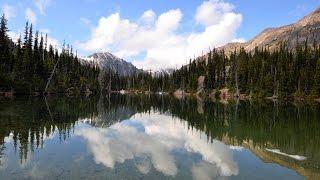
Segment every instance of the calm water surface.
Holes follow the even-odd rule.
[[[168,96],[130,96],[112,95],[105,98],[96,97],[84,98],[29,98],[10,100],[0,100],[0,179],[196,179],[200,180],[211,179],[320,179],[320,106],[295,105],[287,103],[259,102],[235,102],[223,103],[193,98],[181,100]]]

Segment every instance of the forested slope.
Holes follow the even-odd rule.
[[[0,37],[0,89],[1,93],[10,91],[16,94],[37,94],[44,93],[45,91],[48,80],[50,78],[54,68],[56,68],[51,81],[48,85],[47,92],[50,93],[63,93],[71,89],[77,92],[85,91],[86,89],[99,90],[97,78],[100,70],[92,63],[88,63],[80,62],[76,54],[71,46],[64,43],[61,52],[58,51],[58,47],[54,47],[47,43],[47,35],[41,34],[37,31],[34,34],[32,24],[26,23],[24,34],[14,43],[8,36],[7,31],[8,33],[7,21],[4,14],[1,18]]]

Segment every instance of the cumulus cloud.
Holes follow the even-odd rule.
[[[96,163],[101,164],[109,168],[114,168],[116,163],[123,163],[127,160],[134,160],[137,168],[141,173],[146,174],[153,169],[151,166],[156,170],[168,176],[175,176],[178,172],[179,166],[177,166],[173,153],[179,151],[189,152],[191,154],[198,154],[202,159],[194,161],[191,171],[195,179],[211,179],[215,177],[238,175],[239,171],[238,166],[233,158],[233,151],[226,145],[214,139],[212,143],[208,143],[206,138],[199,137],[206,137],[205,132],[195,132],[189,129],[185,121],[174,121],[171,116],[160,114],[146,114],[142,113],[134,116],[129,120],[124,121],[115,124],[106,129],[86,127],[77,130],[75,134],[86,140],[88,148],[92,154]]]
[[[157,17],[156,13],[151,9],[150,9],[146,11],[142,14],[142,15],[139,20],[141,24],[146,26],[148,27],[152,27],[152,26],[154,23]]]
[[[197,23],[202,24],[206,26],[208,26],[219,23],[221,19],[224,15],[226,13],[233,12],[231,11],[235,8],[234,7],[232,4],[217,0],[210,0],[202,3],[202,5],[197,8],[197,11],[195,17]]]
[[[198,56],[207,51],[211,48],[221,46],[236,39],[236,32],[242,21],[242,15],[235,12],[232,4],[217,0],[210,0],[202,3],[197,9],[195,16],[195,22],[199,25],[204,27],[202,31],[198,32],[185,31],[177,30],[182,26],[183,14],[180,9],[172,9],[157,16],[152,10],[148,10],[143,13],[137,22],[133,22],[127,19],[122,19],[118,12],[106,17],[101,17],[96,27],[93,28],[91,35],[88,41],[78,43],[79,48],[88,52],[102,51],[100,50],[110,51],[119,57],[132,60],[133,64],[141,68],[148,69],[168,68],[183,65],[190,57]],[[137,57],[143,58],[141,59],[133,59]]]
[[[34,2],[36,6],[39,10],[42,15],[45,15],[45,11],[47,7],[51,4],[51,0],[33,0],[33,2]]]
[[[12,18],[16,16],[16,8],[13,6],[11,6],[6,4],[4,5],[3,5],[2,9],[2,13],[4,13],[7,19],[8,19]]]
[[[94,51],[104,49],[108,49],[108,46],[119,41],[123,41],[124,39],[128,39],[131,34],[135,31],[137,25],[133,24],[130,23],[129,20],[121,20],[120,18],[120,14],[118,13],[114,13],[116,14],[113,14],[108,17],[103,17],[99,20],[98,25],[92,32],[90,40],[84,43],[80,44],[80,48],[90,51]]]
[[[140,22],[145,25],[151,25],[155,22],[156,18],[156,15],[154,11],[150,9],[150,10],[145,11],[141,17],[140,18]]]
[[[25,12],[25,17],[27,20],[28,21],[33,24],[36,24],[36,20],[37,20],[36,14],[31,10],[33,9],[27,8]]]

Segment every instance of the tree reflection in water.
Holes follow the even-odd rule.
[[[199,151],[206,148],[191,144],[199,141],[201,135],[201,145],[205,145],[214,150],[212,146],[221,147],[228,145],[235,146],[243,146],[249,149],[256,155],[266,161],[275,162],[290,168],[295,167],[304,168],[306,172],[298,172],[311,174],[319,178],[320,156],[320,105],[294,105],[289,103],[271,102],[231,102],[227,104],[194,98],[176,99],[170,96],[152,96],[137,95],[133,96],[121,95],[111,95],[106,98],[93,97],[87,98],[65,98],[53,97],[45,99],[41,98],[19,99],[7,101],[3,99],[0,105],[0,157],[0,167],[5,155],[6,141],[13,141],[15,152],[19,153],[20,163],[24,163],[28,158],[28,154],[39,148],[44,148],[45,139],[56,135],[62,143],[74,134],[74,128],[80,120],[94,127],[99,127],[98,131],[89,128],[85,130],[80,128],[76,135],[81,136],[89,142],[94,144],[88,147],[97,154],[95,161],[109,167],[113,167],[115,162],[122,162],[135,156],[139,157],[137,161],[137,166],[141,173],[146,173],[150,170],[150,160],[154,167],[165,174],[173,175],[177,172],[169,152],[174,149],[172,144],[178,144],[177,148],[183,148],[190,152],[204,153]],[[193,174],[201,175],[208,167],[208,163],[215,164],[217,172],[212,171],[210,177],[214,177],[218,174],[237,175],[236,165],[230,163],[226,166],[219,165],[216,160],[208,158],[194,165],[192,169]],[[293,155],[300,155],[306,157],[306,160],[300,161],[264,150],[277,149],[281,152]],[[98,152],[100,142],[105,143],[103,147],[114,147],[105,152]],[[144,144],[139,150],[134,143]],[[141,154],[149,154],[149,159],[145,159]],[[171,127],[176,127],[173,132],[168,131]],[[199,133],[197,137],[192,139],[195,132]],[[166,159],[157,158],[157,154]],[[143,122],[139,119],[149,119]],[[148,143],[153,145],[148,148]]]

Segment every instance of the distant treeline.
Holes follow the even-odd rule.
[[[286,42],[281,43],[277,49],[271,51],[267,48],[256,48],[251,52],[246,52],[243,48],[237,51],[236,50],[227,56],[223,50],[212,49],[207,55],[196,59],[190,60],[189,64],[183,66],[179,69],[175,70],[171,75],[165,74],[154,76],[150,73],[146,72],[142,72],[131,77],[119,77],[116,73],[108,72],[106,82],[111,73],[111,89],[115,90],[126,89],[135,89],[149,91],[160,91],[173,92],[179,88],[191,93],[197,92],[198,88],[198,79],[201,75],[205,77],[204,84],[204,89],[207,93],[211,93],[213,89],[229,88],[231,92],[259,97],[275,96],[282,97],[299,97],[303,98],[307,96],[314,98],[320,96],[320,45],[314,41],[311,47],[306,39],[305,44],[299,44],[293,49],[289,49]]]
[[[34,34],[32,24],[26,23],[25,30],[22,38],[21,35],[15,44],[8,36],[7,20],[4,15],[1,17],[0,38],[0,91],[13,91],[17,94],[29,94],[37,92],[40,93],[44,92],[47,82],[51,75],[53,70],[57,64],[56,70],[47,91],[53,93],[64,92],[70,88],[79,92],[84,91],[86,88],[99,90],[98,81],[99,69],[92,64],[80,62],[77,56],[70,45],[63,44],[62,52],[58,52],[58,48],[48,44],[46,35],[40,34],[37,30]]]

